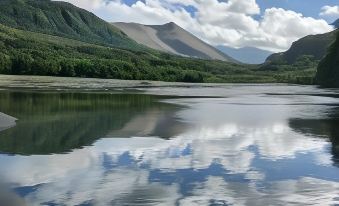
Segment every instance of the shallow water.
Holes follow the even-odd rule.
[[[339,102],[337,90],[325,90],[310,86],[278,85],[178,85],[151,86],[130,90],[115,90],[111,87],[107,92],[69,90],[58,92],[27,90],[23,92],[13,89],[4,88],[0,93],[0,111],[18,119],[15,125],[0,132],[0,176],[2,184],[0,192],[8,202],[14,201],[13,205],[122,205],[298,205],[310,204],[327,205],[339,204]]]

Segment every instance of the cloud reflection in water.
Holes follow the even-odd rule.
[[[64,205],[78,205],[82,204],[103,205],[222,205],[233,204],[237,205],[304,204],[312,203],[326,205],[339,203],[339,183],[338,168],[331,164],[329,149],[331,143],[326,139],[320,139],[296,130],[290,126],[290,119],[304,118],[308,115],[314,117],[322,117],[325,106],[307,104],[311,97],[298,97],[300,105],[287,97],[256,96],[252,97],[247,96],[227,99],[196,99],[168,100],[170,102],[187,106],[176,113],[177,118],[190,127],[179,127],[181,131],[168,140],[152,137],[117,138],[118,131],[110,132],[107,137],[97,141],[92,145],[64,154],[24,156],[0,156],[0,164],[7,166],[0,168],[1,177],[11,183],[17,192],[21,194],[30,206],[44,203]],[[126,123],[121,131],[140,131],[134,127],[141,124],[138,116]],[[151,134],[156,124],[148,123],[143,133]],[[153,116],[149,121],[156,122],[160,119]],[[315,113],[309,114],[318,110],[319,115]]]

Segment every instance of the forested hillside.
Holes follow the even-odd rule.
[[[262,81],[266,78],[254,78],[251,71],[246,67],[232,63],[227,63],[220,61],[212,61],[181,57],[158,52],[151,52],[137,51],[99,46],[59,37],[14,29],[0,25],[0,73],[11,74],[23,74],[42,75],[65,76],[93,77],[127,79],[141,79],[171,81],[202,82],[207,81],[223,81],[223,78],[231,78],[226,76],[228,74],[238,74],[247,82],[249,77],[254,81]],[[244,74],[249,76],[242,76]],[[234,78],[240,78],[236,76]]]
[[[338,30],[332,32],[316,35],[310,35],[303,38],[293,43],[289,50],[285,52],[279,53],[274,54],[268,57],[265,63],[262,67],[262,69],[267,70],[276,70],[287,69],[291,70],[310,69],[316,70],[317,66],[319,62],[326,54],[329,47],[335,40]]]
[[[333,45],[331,46],[327,55],[320,63],[318,67],[318,69],[316,77],[317,83],[323,86],[328,87],[339,87],[339,35],[338,33],[337,38],[337,39]]]
[[[118,47],[132,48],[139,47],[136,43],[130,39],[121,31],[112,25],[104,21],[93,14],[87,11],[74,6],[71,4],[64,2],[45,0],[0,0],[0,23],[15,28],[36,32],[60,36],[93,43]]]

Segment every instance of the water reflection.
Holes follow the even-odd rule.
[[[0,131],[5,130],[9,128],[14,127],[16,124],[16,120],[18,119],[15,119],[15,118],[0,112]]]
[[[120,137],[128,137],[134,135],[153,135],[166,138],[170,137],[180,130],[177,121],[171,117],[175,111],[175,106],[157,102],[155,97],[145,95],[119,94],[112,95],[93,93],[41,93],[19,92],[0,92],[0,107],[2,111],[18,119],[17,126],[0,133],[0,151],[12,154],[22,154],[26,155],[39,154],[45,154],[69,152],[73,149],[85,146],[90,145],[96,140],[105,136],[110,133],[115,134]],[[165,131],[162,129],[164,124],[168,125]],[[164,116],[168,117],[164,120]],[[149,123],[154,125],[146,125]]]
[[[19,206],[26,205],[24,199],[20,197],[16,194],[12,192],[7,189],[7,186],[0,184],[0,205],[3,206]]]
[[[335,114],[335,106],[339,101],[334,98],[305,95],[290,96],[268,95],[242,95],[225,98],[211,99],[205,98],[160,100],[154,96],[140,95],[116,95],[90,94],[88,99],[90,107],[82,105],[83,97],[71,98],[73,107],[61,107],[59,95],[51,102],[58,102],[57,110],[45,105],[44,116],[54,116],[66,111],[61,119],[70,118],[69,125],[78,118],[78,114],[84,115],[86,121],[102,121],[111,121],[108,127],[93,123],[87,125],[95,124],[99,135],[90,133],[97,138],[79,145],[75,144],[60,150],[51,150],[47,153],[64,153],[58,154],[25,156],[21,155],[0,155],[0,164],[7,167],[0,167],[0,177],[8,183],[15,193],[24,199],[28,205],[222,205],[266,205],[313,204],[328,205],[339,204],[339,168],[334,164],[336,152],[332,148],[336,148],[336,118],[327,114]],[[27,148],[21,146],[5,152],[24,154],[45,154],[36,151],[29,153]],[[16,129],[20,129],[20,120],[17,126],[0,133],[9,139]],[[21,119],[20,113],[13,114],[16,109],[9,104],[6,113]],[[27,113],[27,118],[39,113]],[[25,137],[18,134],[17,141]],[[6,105],[1,97],[1,105]],[[46,121],[37,121],[41,124]],[[41,127],[35,127],[35,131]]]
[[[291,127],[292,128],[296,131],[300,133],[312,136],[316,136],[320,138],[324,138],[329,140],[331,143],[331,147],[332,157],[331,159],[336,166],[339,166],[339,118],[338,118],[334,116],[334,117],[326,119],[291,119],[289,123]],[[337,108],[330,114],[335,114],[338,110]]]

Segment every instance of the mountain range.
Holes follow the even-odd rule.
[[[125,33],[132,39],[141,44],[157,50],[170,53],[184,56],[191,57],[206,59],[213,59],[225,61],[236,62],[234,59],[211,46],[172,22],[162,25],[145,25],[134,23],[126,23],[121,22],[117,23],[113,23],[114,26],[120,29]]]
[[[326,55],[328,47],[333,43],[338,31],[334,31],[326,34],[308,36],[295,42],[289,50],[285,52],[271,55],[263,65],[249,65],[256,61],[263,61],[266,52],[253,48],[246,48],[236,49],[217,47],[231,55],[225,54],[216,48],[197,38],[174,23],[169,23],[162,25],[143,25],[131,23],[109,23],[87,11],[65,2],[46,0],[0,0],[0,74],[66,76],[108,78],[171,81],[196,82],[279,82],[312,84],[314,79],[318,62]],[[239,64],[240,60],[250,64]]]

